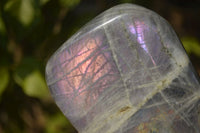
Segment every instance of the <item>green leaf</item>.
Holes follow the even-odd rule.
[[[25,25],[29,25],[32,21],[34,18],[34,9],[33,5],[32,0],[22,0],[21,3],[21,5],[18,16],[23,24]]]
[[[48,118],[46,127],[49,127],[45,130],[48,130],[45,132],[50,133],[57,133],[55,132],[63,133],[61,132],[66,133],[64,132],[72,133],[76,133],[76,131],[71,124],[66,118],[63,114],[59,113],[57,114],[52,116]]]
[[[24,58],[21,63],[16,69],[14,75],[15,82],[22,87],[23,87],[23,83],[25,78],[31,73],[35,70],[39,69],[39,68],[38,64],[40,63],[33,58],[29,57],[26,58]]]
[[[73,7],[77,5],[80,1],[81,0],[59,0],[59,2],[60,2],[62,6],[67,7]]]
[[[23,84],[23,88],[25,93],[29,96],[33,97],[42,98],[47,97],[48,92],[48,88],[47,87],[44,79],[40,72],[37,70],[35,71],[34,71],[31,73],[24,79]]]
[[[48,2],[50,1],[48,0],[40,0],[40,5],[44,5]]]
[[[7,68],[5,67],[0,67],[0,97],[6,88],[9,82],[9,72]]]
[[[2,18],[2,17],[0,12],[0,34],[5,34],[6,32],[5,25]]]
[[[14,74],[14,79],[17,84],[23,88],[25,94],[32,97],[41,98],[39,99],[49,98],[50,95],[47,87],[46,84],[44,77],[41,73],[39,69],[40,68],[39,63],[36,59],[30,57],[28,58],[24,58],[21,63],[16,70]]]
[[[197,55],[195,56],[199,56],[200,58],[200,43],[196,38],[192,37],[184,37],[181,39],[184,47],[189,54],[192,54],[190,53]]]
[[[8,12],[18,19],[24,26],[29,26],[32,22],[34,19],[34,18],[36,11],[34,9],[34,1],[32,0],[9,0],[6,4],[4,10]]]

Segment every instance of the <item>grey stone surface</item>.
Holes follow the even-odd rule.
[[[60,109],[80,133],[200,133],[199,129],[200,119],[198,114],[200,110],[199,105],[199,98],[200,94],[199,79],[192,66],[177,36],[169,24],[161,17],[155,13],[145,8],[136,5],[128,4],[122,4],[106,11],[94,19],[81,29],[58,49],[49,60],[46,69],[46,80],[52,95]]]

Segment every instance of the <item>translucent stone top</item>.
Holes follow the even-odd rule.
[[[98,16],[81,29],[58,49],[48,61],[46,69],[46,80],[52,95],[60,109],[80,133],[200,133],[199,123],[200,119],[198,116],[199,106],[199,80],[177,36],[169,24],[161,17],[155,13],[145,8],[136,5],[128,4],[123,4],[114,7],[106,11]]]

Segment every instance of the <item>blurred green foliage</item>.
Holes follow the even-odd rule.
[[[62,29],[66,17],[70,11],[78,5],[80,1],[78,0],[70,1],[72,0],[0,0],[0,50],[1,54],[0,59],[0,132],[7,133],[13,132],[17,133],[30,132],[38,133],[43,132],[49,133],[60,132],[66,132],[75,133],[76,131],[69,122],[59,110],[50,96],[45,80],[45,66],[49,57],[70,34],[71,33],[65,31],[67,27]],[[74,25],[73,28],[77,28]]]
[[[0,97],[1,95],[6,88],[8,84],[9,80],[9,73],[7,68],[5,67],[0,67],[0,76],[1,74],[0,79]]]
[[[29,26],[32,22],[35,16],[36,12],[36,9],[35,11],[33,0],[9,0],[6,4],[4,8],[4,11],[8,12],[10,14],[23,24],[25,26]]]
[[[44,133],[42,132],[50,133],[61,132],[75,133],[76,131],[69,122],[59,110],[51,98],[45,82],[45,66],[48,59],[55,50],[74,33],[87,22],[101,12],[117,4],[129,2],[139,4],[158,12],[162,16],[167,18],[181,37],[187,52],[200,59],[200,46],[198,38],[199,36],[199,30],[197,26],[200,22],[199,18],[194,16],[190,22],[184,21],[182,20],[188,20],[187,17],[184,17],[186,8],[191,12],[200,8],[193,5],[190,7],[185,7],[185,4],[177,5],[181,1],[175,0],[176,2],[170,0],[166,0],[164,5],[157,0],[1,0],[0,3],[0,66],[0,133],[21,133],[25,132],[32,133]],[[192,25],[189,23],[192,23],[194,27],[187,27],[190,29],[194,28],[194,31],[187,33],[179,28],[180,27],[185,25]],[[172,16],[176,13],[178,8],[179,10],[178,16],[175,22]],[[166,10],[162,6],[166,6],[170,11]],[[186,28],[185,31],[192,31]],[[192,16],[189,13],[188,16]]]
[[[185,49],[186,49],[187,53],[196,55],[196,56],[200,57],[200,43],[197,38],[191,37],[185,37],[181,39]]]

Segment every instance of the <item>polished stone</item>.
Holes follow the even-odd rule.
[[[52,95],[60,109],[80,133],[200,133],[199,123],[200,119],[198,115],[200,110],[199,105],[199,99],[200,93],[199,80],[180,41],[171,26],[164,19],[154,12],[140,6],[129,4],[123,4],[114,7],[106,11],[95,18],[81,29],[58,49],[48,61],[46,69],[46,79]]]

